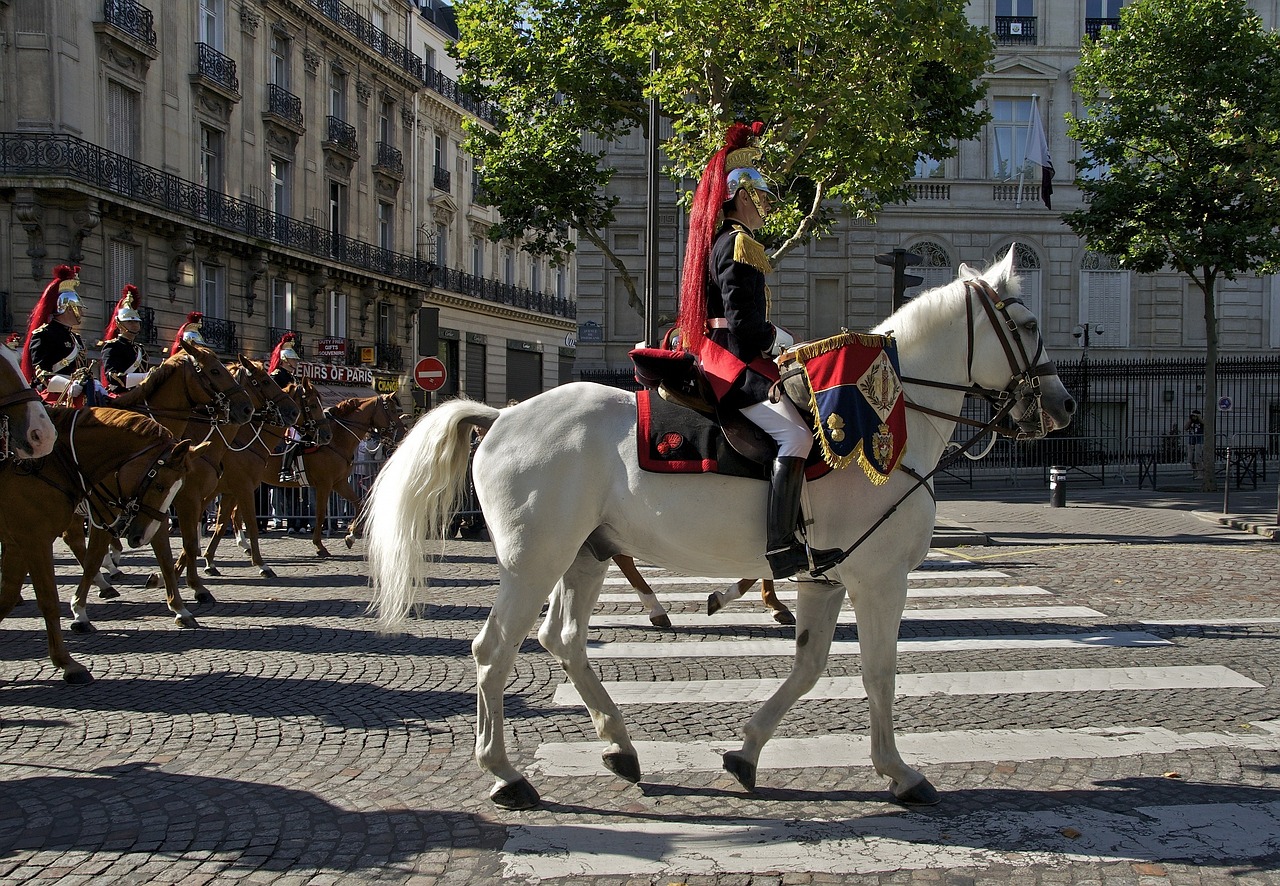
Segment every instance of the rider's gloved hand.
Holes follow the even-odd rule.
[[[793,336],[785,329],[775,324],[774,327],[775,333],[773,342],[767,352],[772,356],[778,356],[786,350],[794,345],[795,341]]]

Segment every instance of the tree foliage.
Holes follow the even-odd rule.
[[[1241,0],[1138,0],[1122,7],[1120,26],[1083,45],[1075,81],[1084,112],[1068,117],[1068,134],[1080,143],[1084,155],[1076,165],[1086,206],[1064,218],[1092,250],[1115,256],[1123,266],[1147,274],[1169,266],[1190,278],[1203,295],[1208,341],[1204,415],[1210,440],[1216,407],[1216,365],[1218,346],[1215,291],[1218,280],[1251,271],[1270,272],[1280,265],[1280,39]],[[1206,464],[1212,466],[1213,446],[1205,446]],[[1212,485],[1212,470],[1205,470],[1206,484]]]
[[[917,156],[951,157],[958,141],[973,137],[988,117],[978,104],[984,89],[980,81],[993,52],[988,33],[967,23],[964,0],[753,0],[460,0],[456,8],[460,35],[454,50],[462,66],[464,85],[500,106],[503,119],[497,130],[470,124],[467,147],[483,164],[483,183],[503,217],[490,236],[528,239],[525,248],[539,252],[567,248],[566,224],[609,254],[635,293],[623,262],[609,251],[604,235],[617,204],[605,191],[613,173],[603,151],[585,148],[584,134],[605,142],[647,127],[649,97],[655,97],[672,133],[662,144],[668,176],[690,189],[733,120],[763,120],[767,127],[760,166],[781,190],[785,204],[769,228],[780,256],[830,223],[832,202],[853,214],[873,214],[886,203],[903,199]],[[650,54],[656,52],[656,71],[650,72]]]

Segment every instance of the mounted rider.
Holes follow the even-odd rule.
[[[268,371],[272,379],[283,389],[296,382],[295,376],[300,358],[294,347],[297,338],[294,333],[288,332],[283,335],[273,350],[268,366]],[[285,449],[282,455],[279,482],[286,483],[298,481],[296,463],[304,444],[301,433],[294,427],[290,427],[287,431]]]
[[[137,308],[139,293],[138,287],[133,284],[127,284],[123,287],[121,299],[117,304],[100,344],[102,356],[102,381],[109,394],[118,395],[141,382],[146,376],[149,366],[147,354],[143,346],[137,339],[142,327],[142,317]]]
[[[200,332],[205,314],[199,311],[192,311],[187,314],[183,324],[179,328],[168,352],[170,356],[177,353],[181,350],[180,345],[181,341],[188,340],[204,347],[208,347]]]
[[[85,405],[94,405],[103,392],[91,376],[90,356],[79,334],[82,317],[82,306],[77,293],[79,266],[60,265],[55,267],[53,279],[47,286],[31,313],[22,349],[21,364],[23,372],[47,403],[69,405],[79,408]]]
[[[712,156],[695,192],[680,295],[679,326],[683,347],[695,354],[721,406],[735,408],[774,439],[779,449],[770,470],[766,553],[773,578],[783,579],[804,571],[826,569],[843,553],[836,549],[812,550],[797,537],[806,460],[813,443],[813,432],[787,398],[772,403],[768,390],[779,377],[777,366],[770,357],[794,342],[789,334],[769,323],[770,294],[764,276],[772,270],[764,246],[753,237],[771,210],[775,196],[761,173],[752,165],[762,154],[749,143],[763,131],[763,124],[735,124],[728,130],[725,146]]]

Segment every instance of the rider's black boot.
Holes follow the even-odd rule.
[[[298,446],[291,443],[286,449],[282,456],[281,469],[279,475],[279,482],[283,483],[294,482],[297,478],[295,465],[297,460]]]
[[[844,552],[838,549],[809,549],[796,536],[804,478],[805,459],[797,457],[779,457],[773,462],[768,510],[767,557],[774,579],[784,579],[803,571],[821,571],[833,565]]]

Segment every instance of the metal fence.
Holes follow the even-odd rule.
[[[315,488],[291,488],[275,487],[263,484],[255,494],[257,518],[261,529],[280,529],[297,533],[310,532],[316,519]],[[330,494],[324,531],[327,536],[346,532],[355,516],[353,506],[335,492]],[[369,459],[359,458],[353,462],[349,479],[352,487],[363,502],[385,459]],[[213,526],[220,497],[216,497],[206,510],[205,529],[209,529]]]

